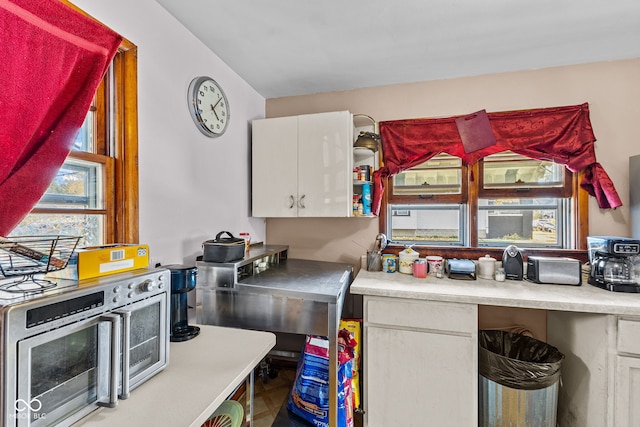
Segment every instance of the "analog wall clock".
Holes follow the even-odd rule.
[[[201,76],[193,79],[189,85],[188,94],[188,101],[191,116],[199,130],[205,135],[209,137],[216,137],[222,135],[226,130],[229,124],[230,114],[229,105],[224,92],[217,82],[209,77]]]

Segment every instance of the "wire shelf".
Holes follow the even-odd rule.
[[[66,267],[68,262],[75,250],[80,238],[75,236],[58,236],[26,236],[0,237],[0,274],[5,277],[20,276],[32,276],[36,274],[60,270]]]

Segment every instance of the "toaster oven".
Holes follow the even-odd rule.
[[[529,256],[527,262],[527,267],[526,278],[530,281],[541,284],[581,285],[582,281],[582,273],[580,261],[575,259],[563,257],[551,257]]]
[[[100,407],[115,407],[119,399],[126,399],[130,391],[163,369],[168,364],[169,342],[168,290],[170,286],[170,272],[164,269],[144,269],[79,282],[58,279],[58,288],[44,293],[28,294],[17,299],[0,300],[0,328],[2,339],[0,346],[0,360],[2,364],[0,412],[2,426],[23,427],[29,426],[70,425]]]

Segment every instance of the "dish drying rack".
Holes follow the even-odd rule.
[[[0,290],[9,292],[42,291],[56,286],[56,282],[42,278],[36,278],[35,275],[64,269],[75,250],[80,238],[76,236],[58,236],[28,236],[0,237],[0,274],[6,278],[20,276],[17,280],[0,285]],[[29,283],[28,289],[21,285]]]

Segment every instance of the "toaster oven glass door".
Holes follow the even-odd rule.
[[[18,342],[18,384],[17,397],[14,407],[17,426],[38,426],[53,425],[63,421],[76,420],[94,410],[101,401],[107,405],[113,392],[113,364],[111,360],[111,353],[115,345],[119,350],[120,328],[120,319],[111,319],[101,316],[49,331]]]
[[[164,367],[167,363],[168,339],[167,293],[163,293],[121,308],[115,311],[122,319],[122,376],[119,389],[119,397],[124,399],[128,397],[130,390],[150,377]]]

